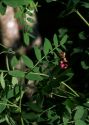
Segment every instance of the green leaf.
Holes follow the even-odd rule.
[[[28,33],[26,31],[24,34],[24,43],[28,46],[30,42],[30,38]]]
[[[8,74],[15,77],[19,77],[23,78],[25,75],[25,73],[19,70],[13,70],[15,71],[11,71],[7,72],[10,73]]]
[[[79,0],[71,0],[75,5],[79,3],[81,1]]]
[[[12,84],[14,87],[17,83],[18,85],[18,79],[16,77],[12,77]]]
[[[77,109],[75,113],[74,118],[75,122],[77,120],[83,119],[82,118],[84,114],[84,107],[82,106],[77,106]]]
[[[83,50],[79,48],[74,48],[72,53],[70,54],[73,55],[74,54],[83,52]]]
[[[25,120],[36,121],[38,119],[38,115],[36,113],[32,112],[28,113],[24,112],[23,114],[22,112],[22,115],[24,119]]]
[[[55,65],[59,65],[59,58],[55,52],[54,53],[54,61],[52,63]]]
[[[60,117],[53,111],[49,109],[47,112],[48,119],[52,122],[50,123],[54,123],[55,121],[60,119]]]
[[[8,89],[7,98],[8,99],[9,99],[13,97],[14,97],[14,89],[10,89],[9,91]]]
[[[34,65],[33,64],[32,60],[25,55],[22,56],[23,61],[27,67],[32,68],[33,68]]]
[[[40,73],[37,73],[31,72],[27,74],[26,77],[28,80],[36,80],[40,81],[43,80],[42,76],[40,76]]]
[[[86,40],[87,39],[85,35],[84,31],[83,31],[79,33],[79,38],[82,40]]]
[[[16,125],[16,123],[13,118],[9,116],[9,121],[11,124],[12,125]]]
[[[63,117],[63,122],[64,124],[62,125],[68,125],[68,123],[69,119],[67,117]]]
[[[0,102],[0,113],[1,113],[5,110],[7,102],[5,99],[1,101]]]
[[[18,86],[13,87],[15,88],[10,88],[7,93],[6,97],[8,98],[6,99],[9,99],[16,96],[20,91],[21,85],[19,88],[19,84]]]
[[[41,107],[37,104],[35,103],[31,103],[30,101],[29,105],[30,109],[34,111],[39,113],[40,112],[42,111]]]
[[[71,9],[73,10],[77,5],[80,1],[81,0],[69,0],[67,6],[67,10],[68,8],[70,13]]]
[[[61,28],[57,31],[59,31],[59,38],[62,38],[68,31],[68,30],[64,28]]]
[[[8,125],[16,125],[15,121],[11,118],[13,117],[10,117],[7,113],[5,116],[5,121],[6,121]]]
[[[75,125],[87,125],[84,121],[80,120],[76,120],[75,123]]]
[[[41,58],[41,51],[38,47],[34,47],[35,54],[37,59],[40,60]]]
[[[5,88],[5,82],[3,72],[2,71],[0,78],[1,86],[4,90]]]
[[[70,72],[65,74],[67,77],[65,81],[66,81],[70,80],[73,76],[74,75],[73,72]]]
[[[64,104],[66,108],[66,109],[71,116],[73,105],[74,107],[74,102],[73,102],[69,99],[67,99],[64,103]]]
[[[9,5],[13,7],[19,7],[20,6],[29,4],[31,1],[29,0],[3,0],[3,4],[4,3],[7,5]]]
[[[82,2],[82,6],[88,9],[89,9],[89,2]]]
[[[60,45],[64,45],[66,42],[68,38],[68,35],[67,34],[63,36],[60,42]]]
[[[17,85],[19,86],[15,86],[14,89],[14,95],[16,95],[20,92],[21,92],[21,86]],[[19,94],[21,95],[22,93]]]
[[[18,61],[16,57],[17,56],[13,56],[11,60],[11,66],[14,67],[18,64]]]
[[[81,61],[81,64],[82,68],[86,70],[89,69],[89,66],[84,62],[86,61]]]
[[[44,48],[43,51],[44,49],[44,54],[47,55],[48,54],[51,49],[52,51],[52,46],[49,40],[45,38],[44,44]]]
[[[39,68],[40,67],[36,67],[32,70],[35,72],[36,72],[40,73]]]
[[[0,123],[3,123],[5,120],[5,118],[3,117],[0,118]]]
[[[86,120],[86,119],[88,115],[88,109],[84,109],[84,113],[82,119],[83,121]]]
[[[55,47],[58,47],[58,39],[56,34],[54,34],[53,40]]]

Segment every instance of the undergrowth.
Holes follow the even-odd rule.
[[[89,90],[88,92],[89,86],[89,46],[88,48],[89,42],[89,22],[88,24],[89,16],[89,1],[83,0],[69,0],[65,1],[63,0],[57,1],[47,0],[43,0],[43,3],[39,0],[38,1],[28,0],[17,0],[13,1],[9,0],[1,0],[0,5],[0,13],[4,14],[6,7],[6,5],[10,5],[14,7],[18,7],[20,9],[18,13],[16,13],[16,17],[20,22],[22,27],[24,27],[23,34],[23,40],[26,47],[31,43],[30,38],[35,36],[29,35],[30,29],[26,25],[23,19],[26,12],[26,9],[30,9],[30,7],[34,8],[39,13],[39,8],[43,6],[43,4],[48,5],[49,7],[57,3],[61,9],[58,15],[58,21],[57,30],[51,38],[51,39],[47,38],[43,38],[43,43],[41,48],[37,47],[37,46],[33,48],[34,53],[34,57],[33,59],[24,54],[17,58],[16,53],[10,49],[6,49],[1,43],[0,46],[5,49],[0,54],[0,55],[4,53],[6,57],[6,65],[4,70],[0,69],[0,124],[5,125],[42,125],[40,124],[49,125],[89,125]],[[28,99],[25,95],[25,87],[18,83],[18,78],[25,79],[26,81],[30,80],[34,81],[36,89],[35,93]],[[16,70],[12,67],[15,67],[19,60],[23,60],[24,64],[27,68],[27,71],[20,70]],[[9,61],[9,56],[7,55],[12,55],[11,63]]]

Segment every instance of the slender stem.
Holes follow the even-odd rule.
[[[10,104],[2,103],[0,101],[0,105],[4,105],[12,107],[19,108],[17,105],[13,104],[14,105]]]
[[[41,116],[42,115],[49,110],[50,110],[56,107],[56,105],[53,105],[53,106],[43,111],[40,115]]]
[[[34,66],[32,70],[44,59],[47,55],[51,53],[57,48],[61,45],[59,45],[53,49],[46,55],[43,56]]]
[[[20,87],[20,100],[19,104],[20,112],[20,114],[22,109],[21,108],[22,101],[22,98],[24,94],[24,90],[23,92],[22,87]]]
[[[24,125],[24,122],[22,116],[21,119],[21,125]]]
[[[0,55],[7,52],[8,51],[2,51],[1,53],[0,51]]]
[[[67,122],[67,124],[72,124],[76,122],[74,121],[69,121],[71,122]],[[64,123],[60,123],[62,124],[58,124],[60,125],[64,125]]]
[[[8,56],[6,56],[6,62],[7,70],[10,71],[9,65]]]
[[[0,70],[0,72],[8,73],[8,71],[6,70]]]
[[[75,94],[73,94],[65,90],[59,88],[59,90],[63,91],[65,93],[69,94],[73,96],[75,96]]]
[[[85,24],[89,27],[89,23],[78,10],[75,10],[75,11],[79,17],[83,20]]]
[[[70,90],[78,97],[80,96],[69,86],[63,82],[60,83],[62,84],[68,88]]]
[[[0,46],[5,47],[3,48],[7,49],[7,47],[0,43]]]
[[[68,97],[57,94],[52,92],[51,94],[56,96],[59,97],[64,98],[68,98]]]
[[[50,78],[50,76],[46,74],[40,73],[36,73],[32,72],[31,74],[35,74],[41,76],[47,77]],[[56,77],[53,77],[53,79],[56,79]]]

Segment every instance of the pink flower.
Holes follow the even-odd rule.
[[[63,61],[64,60],[60,61],[60,65],[61,69],[67,69],[68,67],[68,63]]]

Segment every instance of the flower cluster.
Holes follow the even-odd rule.
[[[61,60],[59,63],[59,64],[62,70],[63,69],[67,69],[68,67],[68,61],[66,57],[66,53],[65,52],[61,52],[60,54]]]

